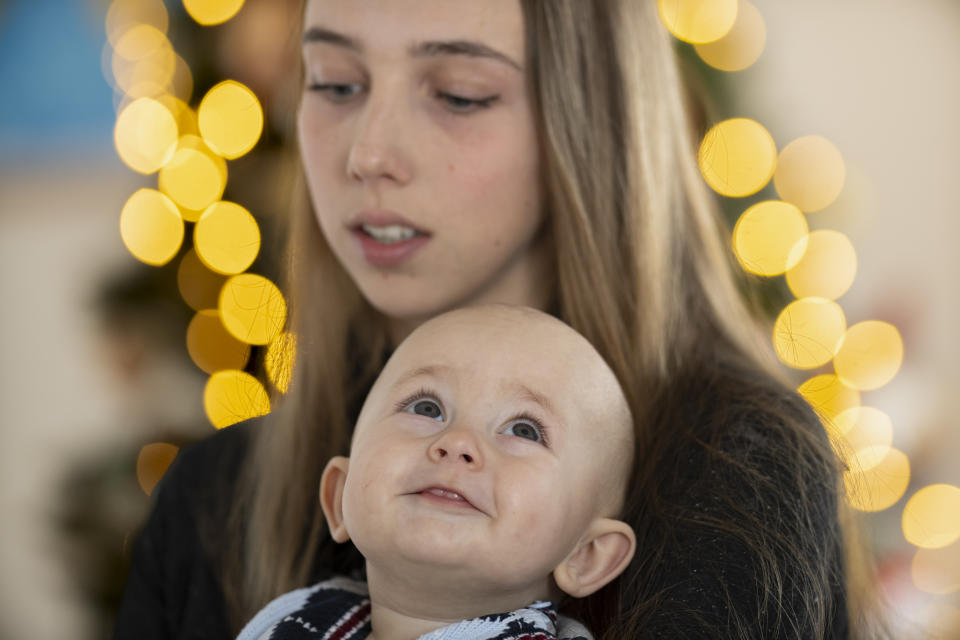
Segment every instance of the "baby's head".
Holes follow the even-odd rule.
[[[486,306],[461,309],[438,316],[419,327],[395,351],[367,397],[356,426],[349,459],[336,457],[326,466],[321,487],[321,504],[334,540],[352,540],[366,558],[369,583],[422,584],[457,590],[459,596],[493,599],[507,610],[556,595],[553,585],[575,598],[589,595],[615,578],[629,563],[636,545],[632,530],[617,518],[632,464],[634,436],[630,411],[614,374],[588,341],[562,322],[540,312],[520,307]]]

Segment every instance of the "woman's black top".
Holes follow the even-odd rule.
[[[677,428],[699,428],[696,423],[724,422],[707,426],[704,438],[677,439],[679,448],[665,449],[663,464],[669,472],[657,518],[682,518],[666,527],[653,524],[638,533],[638,556],[643,556],[653,544],[662,552],[650,575],[656,586],[657,604],[644,627],[644,638],[811,638],[805,594],[791,591],[794,570],[809,562],[831,582],[830,602],[826,603],[826,638],[848,638],[842,549],[838,546],[836,495],[830,481],[807,481],[793,472],[794,461],[782,459],[781,427],[775,417],[785,410],[797,411],[811,430],[823,431],[817,419],[793,396],[763,398],[761,404],[774,403],[768,411],[729,409],[727,384],[714,384],[706,377],[690,385],[676,387],[684,402],[656,418],[677,423]],[[222,506],[233,499],[232,487],[249,450],[253,431],[262,425],[256,420],[228,427],[180,453],[156,490],[153,510],[134,547],[132,565],[114,636],[119,639],[215,639],[232,638],[214,562],[201,542],[201,527],[215,526],[214,532],[229,536]],[[757,521],[759,537],[772,530],[785,535],[789,544],[778,543],[774,553],[782,587],[781,598],[757,590],[757,562],[737,534],[722,531],[725,520]],[[813,508],[797,515],[779,496],[804,494]],[[770,493],[757,486],[787,489]],[[752,625],[744,632],[744,619]],[[325,568],[315,567],[318,577]],[[708,437],[719,431],[721,438]]]

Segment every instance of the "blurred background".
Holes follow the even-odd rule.
[[[291,338],[282,332],[283,298],[275,288],[284,214],[292,204],[297,182],[289,145],[297,90],[298,0],[0,0],[0,299],[10,306],[0,322],[0,402],[4,409],[0,432],[0,638],[105,638],[122,588],[131,541],[149,509],[151,490],[180,447],[246,417],[269,411],[268,389],[284,389]],[[873,544],[899,637],[960,637],[960,438],[955,389],[960,388],[960,340],[957,336],[960,217],[954,187],[960,166],[960,4],[954,0],[808,0],[800,4],[766,0],[659,0],[661,17],[673,33],[701,120],[699,158],[704,179],[714,188],[732,226],[731,246],[755,284],[752,294],[771,315],[775,350],[805,396],[820,409],[837,448],[852,461],[846,488]],[[267,296],[274,322],[265,324],[217,298],[223,286]]]

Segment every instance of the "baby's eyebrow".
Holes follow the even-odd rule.
[[[521,65],[505,54],[483,43],[466,40],[450,40],[448,41],[428,41],[417,43],[409,48],[409,54],[413,57],[461,56],[492,59],[512,67],[518,71],[522,71]],[[320,26],[312,26],[303,33],[302,45],[319,42],[335,45],[359,53],[363,53],[363,47],[361,43],[353,38]]]
[[[393,386],[401,386],[414,379],[421,377],[455,377],[455,371],[451,367],[443,365],[426,365],[410,370],[399,376]]]
[[[521,398],[539,405],[545,410],[555,416],[559,415],[553,404],[547,396],[533,389],[522,383],[514,383],[510,385],[515,393]]]

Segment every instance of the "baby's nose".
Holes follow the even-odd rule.
[[[451,429],[443,432],[431,445],[428,451],[428,457],[434,462],[453,462],[466,464],[473,469],[482,468],[483,460],[479,446],[474,435],[465,429]]]

